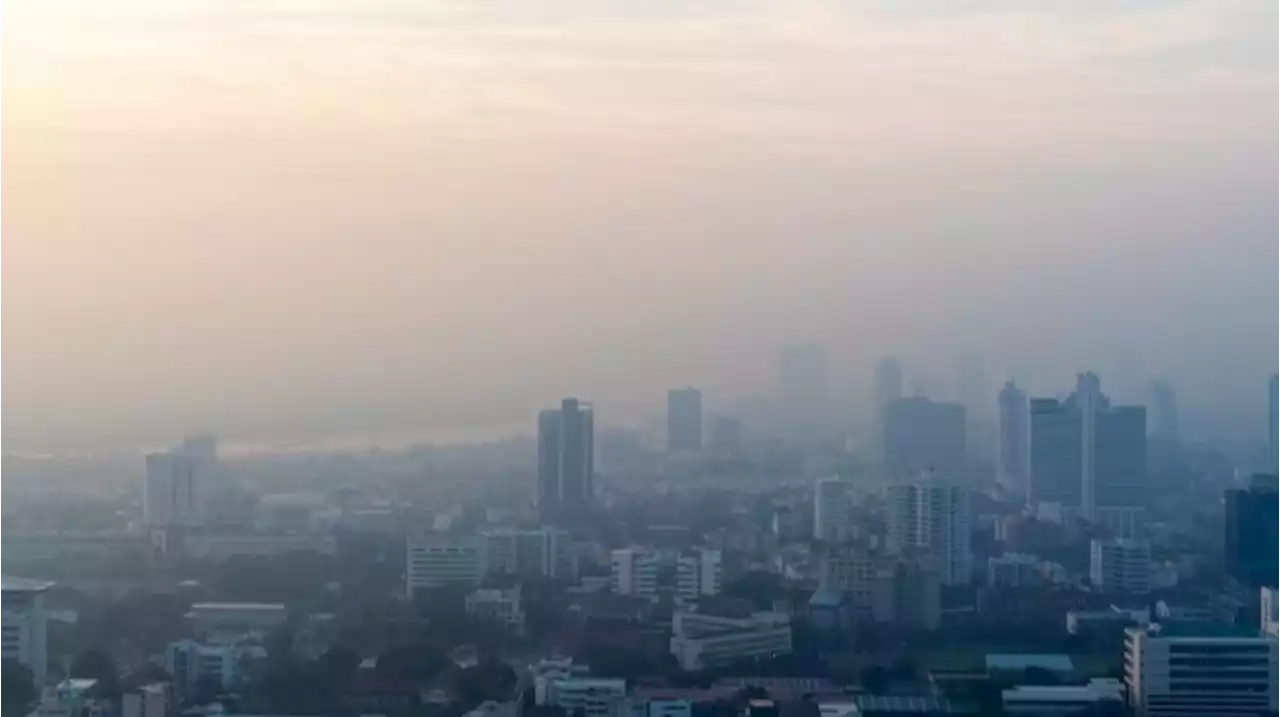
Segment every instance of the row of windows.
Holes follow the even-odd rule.
[[[1170,672],[1171,680],[1186,679],[1218,679],[1222,680],[1237,679],[1265,679],[1270,675],[1270,670],[1264,668],[1260,669],[1211,669],[1207,670],[1201,669],[1175,669]]]
[[[1201,644],[1173,644],[1169,646],[1170,655],[1181,654],[1199,654],[1204,655],[1227,654],[1269,654],[1272,648],[1269,644],[1248,643],[1228,645],[1224,644],[1205,645]]]
[[[1268,660],[1259,658],[1229,657],[1176,657],[1169,660],[1170,667],[1220,667],[1224,668],[1235,667],[1249,667],[1264,668],[1268,667]]]
[[[1265,679],[1260,683],[1226,684],[1219,682],[1175,682],[1170,685],[1170,692],[1237,692],[1266,693],[1271,688]]]

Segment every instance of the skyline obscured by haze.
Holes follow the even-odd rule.
[[[1277,5],[1271,1],[1049,2],[814,2],[644,3],[628,10],[575,0],[540,2],[301,2],[16,0],[5,5],[3,301],[6,448],[160,444],[200,426],[240,441],[420,428],[450,432],[532,424],[536,410],[571,394],[593,399],[604,422],[638,421],[660,411],[668,387],[701,386],[710,404],[772,391],[779,344],[823,343],[837,401],[862,414],[877,357],[902,356],[908,379],[943,394],[956,354],[983,354],[990,402],[1010,371],[1038,394],[1070,390],[1076,370],[1098,368],[1106,391],[1119,363],[1174,384],[1188,430],[1264,434],[1267,377],[1277,369]]]

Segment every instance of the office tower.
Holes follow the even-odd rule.
[[[1151,591],[1151,550],[1149,541],[1142,539],[1117,539],[1107,540],[1093,539],[1091,543],[1090,582],[1098,590],[1106,593],[1145,594]]]
[[[550,409],[540,412],[538,420],[538,501],[540,510],[551,512],[586,505],[592,500],[593,492],[594,450],[593,411],[590,404],[581,402],[574,398],[565,398],[559,409]]]
[[[824,347],[816,344],[784,346],[779,352],[778,379],[778,407],[785,432],[794,436],[811,436],[827,423],[828,393],[826,356]]]
[[[954,393],[956,401],[965,407],[969,420],[975,420],[989,415],[987,402],[985,365],[981,355],[974,353],[966,353],[956,359]]]
[[[830,542],[841,542],[850,539],[851,522],[850,517],[850,487],[848,483],[837,478],[820,479],[815,485],[813,501],[813,539]]]
[[[150,454],[146,456],[143,498],[144,524],[150,527],[193,527],[201,525],[204,520],[204,502],[207,478],[211,468],[211,459],[205,456],[178,452]]]
[[[651,598],[657,596],[659,558],[654,552],[645,548],[633,547],[613,550],[611,554],[611,589],[614,594]]]
[[[1157,379],[1150,382],[1148,389],[1149,396],[1150,436],[1165,440],[1174,441],[1178,440],[1178,428],[1176,394],[1171,384],[1163,380]]]
[[[742,422],[737,418],[726,416],[717,416],[711,420],[709,446],[711,451],[723,457],[736,457],[741,455],[743,450],[743,433]]]
[[[407,594],[411,599],[415,591],[450,585],[474,586],[479,584],[487,572],[487,546],[484,536],[470,536],[462,537],[434,535],[407,541],[406,579]]]
[[[203,457],[211,461],[216,461],[217,455],[217,438],[211,434],[205,433],[185,437],[180,445],[174,448],[174,452],[181,453],[186,455]]]
[[[676,571],[677,594],[682,598],[689,599],[718,595],[722,585],[722,558],[720,550],[699,548],[677,558]]]
[[[1030,439],[1031,446],[1029,504],[1038,508],[1048,504],[1056,506],[1067,514],[1106,524],[1120,537],[1136,537],[1140,527],[1146,476],[1146,409],[1141,407],[1113,407],[1102,393],[1097,375],[1086,373],[1079,376],[1075,393],[1062,402],[1052,399],[1031,399],[1030,404]]]
[[[1167,620],[1146,627],[1127,628],[1124,657],[1126,690],[1133,713],[1144,717],[1273,715],[1277,713],[1277,641],[1275,637],[1258,633],[1256,627],[1203,621]]]
[[[953,403],[938,403],[922,397],[898,399],[888,406],[883,438],[885,466],[892,477],[913,477],[936,470],[941,473],[954,474],[962,472],[966,464],[966,427],[964,407]]]
[[[969,491],[929,476],[918,482],[892,486],[889,490],[889,504],[888,547],[891,552],[899,554],[922,552],[934,557],[943,585],[967,585],[971,579],[972,553],[970,543],[971,521]]]
[[[1280,377],[1273,373],[1269,383],[1269,464],[1271,474],[1280,474]]]
[[[693,388],[669,390],[667,400],[667,452],[699,452],[702,448],[702,437],[703,421],[701,392]]]
[[[1227,490],[1225,496],[1225,521],[1224,562],[1227,574],[1242,583],[1252,587],[1277,587],[1278,535],[1277,529],[1278,495],[1274,487],[1255,485],[1247,490]]]
[[[1029,406],[1026,394],[1011,381],[1006,383],[999,395],[999,450],[997,466],[997,478],[999,483],[1008,493],[1026,497],[1030,467],[1030,421]]]
[[[3,633],[2,656],[5,663],[16,662],[25,666],[32,672],[32,684],[38,692],[44,688],[47,677],[48,660],[47,649],[47,616],[44,605],[43,592],[54,585],[50,582],[5,576],[0,578],[0,593],[3,601],[2,622]]]

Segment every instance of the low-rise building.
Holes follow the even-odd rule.
[[[47,613],[45,609],[43,593],[52,586],[51,582],[4,576],[0,580],[0,632],[3,658],[5,662],[14,661],[27,667],[32,673],[34,687],[38,690],[44,687],[47,677]]]
[[[1098,713],[1104,703],[1114,703],[1122,706],[1125,698],[1124,685],[1121,681],[1111,678],[1091,679],[1086,685],[1041,686],[1021,685],[1002,691],[1003,710],[1006,715],[1034,715],[1038,717],[1070,717]]]
[[[185,616],[194,634],[205,640],[228,642],[237,642],[249,634],[266,635],[286,622],[288,615],[285,605],[281,603],[223,603],[208,602],[193,604]]]
[[[212,679],[221,689],[232,690],[244,684],[252,673],[254,666],[267,658],[266,650],[261,645],[248,643],[236,644],[211,643],[192,640],[180,640],[170,644],[165,653],[165,667],[184,690],[193,690],[204,679]]]
[[[1222,716],[1272,714],[1277,713],[1277,639],[1248,627],[1221,623],[1168,621],[1126,631],[1124,665],[1129,704],[1139,717],[1172,717],[1192,714]]]
[[[1151,591],[1151,549],[1149,541],[1142,539],[1119,539],[1107,540],[1093,539],[1091,543],[1090,582],[1098,591],[1110,593],[1145,594]]]
[[[1066,619],[1067,632],[1072,635],[1079,635],[1111,630],[1120,630],[1134,625],[1145,627],[1151,622],[1151,612],[1149,607],[1125,608],[1114,605],[1105,610],[1071,610],[1067,612]]]
[[[560,707],[571,716],[579,711],[587,717],[620,717],[625,712],[629,711],[626,680],[618,678],[596,678],[581,676],[571,676],[562,678],[545,680],[536,692],[540,697],[537,704]]]
[[[672,617],[672,635],[669,647],[683,670],[695,670],[727,664],[746,659],[766,659],[791,653],[792,635],[789,616],[771,612],[755,613],[747,617],[723,617],[696,612],[676,611]]]
[[[410,540],[407,544],[406,583],[407,594],[411,599],[416,591],[450,585],[479,585],[487,571],[486,556],[486,544],[483,537],[475,536],[460,537],[442,536],[429,536]]]

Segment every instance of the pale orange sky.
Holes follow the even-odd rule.
[[[403,424],[446,427],[518,423],[562,394],[582,394],[622,421],[651,413],[671,385],[697,384],[720,396],[767,390],[777,343],[810,339],[827,343],[850,398],[861,394],[872,358],[893,351],[924,371],[941,371],[956,350],[984,350],[995,381],[1006,366],[1031,366],[1051,389],[1084,365],[1125,350],[1179,383],[1186,401],[1215,416],[1239,417],[1276,363],[1277,4],[1228,0],[992,2],[961,0],[601,3],[584,0],[326,0],[12,0],[3,4],[3,353],[5,445],[156,441],[205,425],[232,437],[354,430]]]

